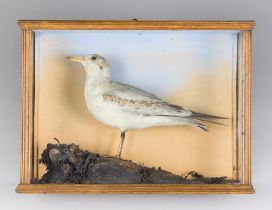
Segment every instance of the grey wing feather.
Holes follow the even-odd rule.
[[[104,92],[104,96],[110,95],[111,98],[115,98],[117,100],[112,100],[112,103],[118,103],[127,111],[137,112],[144,115],[149,116],[169,116],[174,115],[182,117],[189,116],[191,115],[191,110],[186,109],[180,106],[171,104],[161,99],[157,96],[151,93],[149,93],[138,88],[125,84],[120,83],[112,82],[111,86],[111,90],[105,93]]]
[[[123,93],[127,96],[129,96],[128,94],[133,94],[131,96],[134,97],[135,95],[136,94],[139,98],[139,96],[144,97],[151,98],[149,99],[162,100],[159,97],[154,94],[150,93],[135,87],[124,83],[114,82],[112,82],[111,85],[114,91],[118,91],[120,95],[122,93]],[[129,93],[127,94],[125,93]]]
[[[196,112],[183,107],[182,106],[169,103],[161,99],[157,96],[151,93],[149,93],[133,86],[121,83],[113,82],[112,81],[111,90],[104,94],[109,94],[113,97],[115,97],[119,100],[114,101],[113,99],[113,104],[119,102],[119,104],[123,102],[123,109],[126,109],[126,111],[137,112],[146,116],[154,116],[177,117],[189,117],[193,119],[212,123],[221,124],[221,123],[210,121],[216,119],[228,119],[228,118],[212,115]]]

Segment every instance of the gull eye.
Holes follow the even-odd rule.
[[[94,56],[90,58],[92,59],[90,60],[96,60],[96,57]]]

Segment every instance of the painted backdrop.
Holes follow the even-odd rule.
[[[120,140],[120,131],[99,122],[88,112],[85,104],[83,92],[85,73],[82,65],[68,61],[63,58],[72,55],[84,55],[96,53],[106,58],[110,64],[111,76],[113,80],[129,84],[151,92],[168,101],[200,112],[231,118],[227,122],[228,126],[207,124],[210,131],[206,132],[190,127],[159,127],[128,131],[123,149],[122,157],[151,167],[158,167],[180,175],[192,170],[198,171],[206,176],[226,176],[233,179],[233,143],[236,139],[233,135],[235,129],[232,120],[235,113],[233,104],[235,100],[235,89],[233,85],[235,80],[237,45],[237,31],[92,31],[36,31],[35,52],[35,141],[38,147],[36,151],[39,158],[47,143],[53,143],[53,137],[57,137],[63,143],[72,143],[79,144],[82,148],[96,153],[108,155],[116,155]],[[43,165],[39,165],[36,171],[39,177],[45,172]]]

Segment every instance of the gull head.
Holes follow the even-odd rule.
[[[87,76],[98,78],[109,78],[109,66],[105,58],[97,54],[89,54],[91,55],[83,56],[69,56],[65,58],[68,59],[68,60],[81,63],[84,67],[87,74]]]

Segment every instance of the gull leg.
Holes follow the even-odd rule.
[[[121,136],[121,141],[119,147],[119,151],[117,157],[120,158],[121,158],[122,148],[124,143],[125,137],[125,131],[121,132],[120,138]]]

